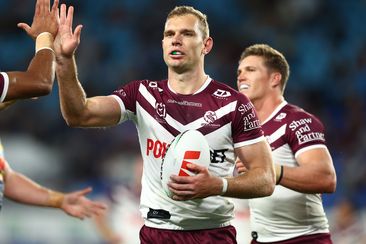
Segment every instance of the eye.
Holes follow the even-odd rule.
[[[164,33],[164,37],[170,37],[174,36],[174,33],[170,31]]]

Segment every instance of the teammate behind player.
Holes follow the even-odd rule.
[[[283,96],[284,91],[289,75],[289,66],[285,58],[281,53],[267,45],[259,44],[246,48],[241,56],[237,73],[237,85],[240,92],[248,96],[254,105],[266,137],[271,147],[278,180],[274,193],[268,197],[249,200],[253,243],[305,243],[320,244],[331,243],[327,219],[322,204],[321,193],[331,193],[335,191],[336,185],[336,176],[331,157],[325,143],[324,128],[321,122],[313,115],[294,105],[287,103]],[[240,172],[246,172],[245,166],[239,161]]]
[[[160,81],[142,80],[132,82],[118,89],[110,96],[87,97],[78,79],[74,54],[80,42],[81,25],[77,26],[72,34],[73,7],[66,12],[66,6],[62,5],[59,32],[55,44],[57,59],[56,73],[58,78],[62,114],[69,125],[76,127],[102,127],[115,125],[129,119],[135,122],[138,130],[139,140],[144,161],[142,182],[141,205],[141,213],[145,220],[145,224],[140,232],[141,243],[235,243],[235,229],[229,224],[233,214],[233,204],[226,198],[219,195],[246,198],[268,196],[273,192],[275,181],[274,170],[268,145],[264,140],[258,120],[252,105],[247,98],[233,89],[210,78],[204,71],[204,58],[211,50],[214,42],[210,36],[206,16],[194,8],[185,6],[177,7],[170,12],[166,20],[162,43],[164,60],[168,68],[168,79]],[[175,193],[174,200],[168,197],[162,189],[160,178],[160,165],[167,146],[178,133],[189,129],[197,129],[205,135],[213,151],[213,159],[209,168],[199,167],[190,167],[198,176],[174,178],[169,188]],[[236,155],[247,163],[248,173],[236,177],[231,177],[235,164]]]
[[[17,24],[22,28],[34,39],[36,39],[36,53],[26,72],[0,72],[0,109],[4,109],[18,99],[36,97],[46,95],[51,91],[54,79],[54,63],[55,57],[53,49],[53,42],[58,30],[59,19],[58,14],[58,0],[55,0],[50,11],[50,0],[37,0],[33,22],[31,27],[24,23]],[[11,169],[3,154],[3,148],[0,141],[0,210],[2,206],[3,195],[12,200],[26,204],[33,205],[60,208],[68,215],[82,219],[88,217],[99,214],[106,208],[103,204],[91,201],[84,196],[92,190],[88,188],[66,194],[50,190],[39,185],[23,175]]]

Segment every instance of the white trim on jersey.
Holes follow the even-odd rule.
[[[263,125],[273,118],[282,108],[288,104],[288,102],[287,101],[283,101],[271,114],[262,124]]]
[[[313,145],[306,147],[302,148],[295,153],[295,158],[296,158],[302,153],[306,151],[318,148],[323,148],[327,149],[327,147],[325,145],[321,144],[315,144],[317,145]]]
[[[252,140],[249,140],[244,142],[236,143],[234,144],[234,148],[238,148],[240,147],[249,145],[257,143],[263,140],[265,140],[265,137],[263,136],[256,138]]]
[[[3,102],[6,96],[8,90],[9,82],[9,78],[7,74],[8,73],[2,72],[0,72],[1,74],[4,78],[4,87],[0,98],[0,102]]]
[[[193,95],[197,94],[204,90],[210,83],[212,80],[208,74],[207,77],[204,83],[196,92],[191,95]],[[177,94],[171,87],[168,79],[167,85],[169,90],[175,94]]]
[[[285,124],[283,125],[273,133],[269,136],[267,136],[267,139],[270,144],[274,142],[284,135],[286,132],[286,130],[287,124]]]
[[[127,115],[125,106],[123,102],[118,96],[114,95],[110,95],[110,97],[113,97],[118,103],[120,107],[121,111],[121,116],[119,122],[118,120],[118,124],[119,124],[127,120],[128,118],[129,117],[125,115]]]

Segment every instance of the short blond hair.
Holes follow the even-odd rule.
[[[290,68],[288,63],[283,54],[266,44],[256,44],[246,48],[241,55],[239,62],[239,63],[245,58],[249,56],[256,56],[263,57],[264,59],[264,63],[266,67],[272,70],[278,71],[281,75],[282,76],[281,81],[281,87],[282,93],[284,92],[290,73]]]
[[[166,21],[167,21],[171,18],[177,16],[181,16],[190,14],[193,15],[198,18],[200,25],[200,29],[202,33],[203,39],[209,37],[209,27],[207,19],[207,16],[198,10],[190,6],[176,6],[168,15]]]

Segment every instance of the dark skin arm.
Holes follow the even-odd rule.
[[[32,59],[26,71],[14,71],[6,72],[9,78],[9,85],[7,94],[4,100],[4,102],[21,99],[43,96],[49,94],[52,88],[55,75],[55,55],[53,51],[49,49],[43,49],[38,51]],[[59,21],[58,12],[58,4],[59,0],[55,0],[51,9],[50,8],[50,0],[37,0],[35,10],[33,21],[31,26],[24,23],[19,23],[18,26],[27,32],[27,34],[35,40],[39,34],[46,32],[50,33],[54,39],[57,34]]]

